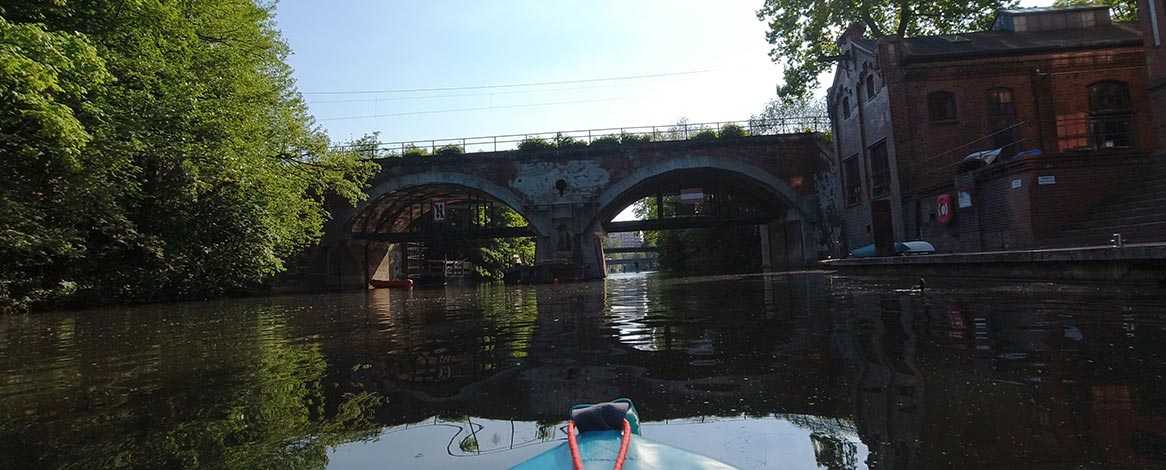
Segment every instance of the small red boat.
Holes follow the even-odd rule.
[[[374,279],[369,281],[370,285],[375,288],[412,288],[414,283],[412,279],[379,280]]]

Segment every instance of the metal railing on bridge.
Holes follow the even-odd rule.
[[[757,119],[696,123],[680,123],[654,126],[620,127],[487,136],[388,142],[378,142],[377,147],[380,157],[407,155],[455,154],[512,150],[520,147],[525,142],[544,143],[546,147],[571,148],[603,143],[614,143],[680,141],[707,138],[730,138],[754,135],[772,135],[792,133],[825,132],[831,127],[827,115],[808,115],[774,119]]]

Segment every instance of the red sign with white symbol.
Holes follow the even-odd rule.
[[[954,214],[953,215],[952,199],[950,195],[946,194],[941,194],[937,199],[936,218],[940,223],[949,224],[952,222]]]

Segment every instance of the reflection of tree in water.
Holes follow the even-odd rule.
[[[326,468],[328,461],[327,449],[342,443],[371,439],[377,435],[381,426],[373,422],[375,410],[385,402],[379,395],[365,392],[337,397],[327,397],[321,382],[327,370],[327,361],[317,345],[294,340],[284,317],[273,312],[261,312],[249,327],[254,329],[256,342],[242,342],[223,347],[221,355],[212,359],[217,364],[233,363],[238,381],[211,383],[177,383],[145,392],[110,388],[103,391],[114,400],[94,403],[86,416],[23,429],[19,434],[7,435],[0,431],[0,439],[39,453],[35,466],[42,468],[209,468],[232,469],[273,468]],[[167,331],[176,336],[186,332]]]
[[[775,418],[786,421],[801,429],[816,433],[834,436],[842,436],[846,435],[857,436],[857,428],[853,420],[849,419],[800,414],[773,414]]]
[[[818,466],[827,470],[848,470],[857,468],[857,448],[854,443],[838,437],[814,432],[810,436]]]
[[[840,470],[855,469],[857,465],[857,446],[844,436],[857,436],[857,427],[852,420],[846,419],[796,414],[777,414],[776,418],[786,421],[801,429],[810,431],[810,437],[818,467],[830,470]]]
[[[551,440],[555,433],[556,428],[561,421],[556,421],[538,420],[537,436],[540,441],[544,441]]]
[[[459,442],[459,447],[461,451],[468,453],[477,453],[479,449],[478,441],[475,435],[467,436]]]

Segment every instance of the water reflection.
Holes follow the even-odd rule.
[[[911,281],[861,280],[810,275],[675,278],[635,275],[595,283],[510,287],[498,285],[271,298],[0,318],[0,468],[185,467],[232,468],[362,468],[402,461],[402,468],[504,468],[563,440],[562,417],[570,405],[630,396],[648,422],[644,435],[712,455],[744,468],[913,469],[961,467],[1166,466],[1166,317],[1159,313],[1166,302],[1155,291],[1084,286],[930,283],[927,293],[911,290]]]

